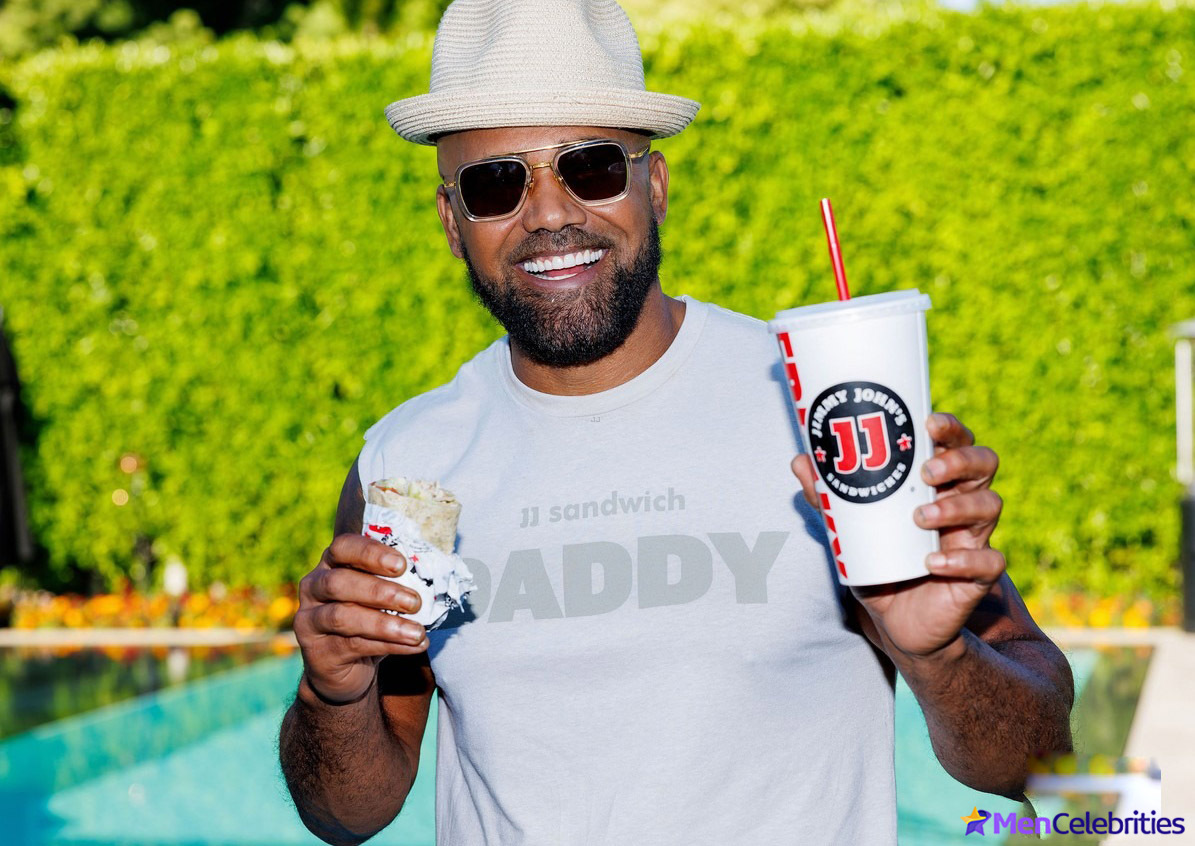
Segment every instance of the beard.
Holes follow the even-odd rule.
[[[513,343],[534,362],[553,367],[574,367],[592,363],[610,354],[623,344],[637,324],[648,294],[657,281],[662,255],[657,222],[651,217],[647,239],[629,265],[612,264],[606,273],[578,289],[556,292],[523,289],[516,280],[517,270],[512,267],[504,280],[484,277],[477,270],[462,245],[463,256],[474,295],[504,328]],[[609,250],[610,244],[587,242],[570,226],[534,245],[537,252],[592,248]]]

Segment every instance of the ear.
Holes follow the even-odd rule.
[[[662,153],[654,151],[649,154],[649,175],[653,213],[658,225],[663,223],[666,217],[668,204],[668,189],[669,173],[666,161]]]
[[[438,214],[450,248],[454,256],[459,259],[463,259],[464,254],[462,248],[461,236],[457,221],[447,189],[441,184],[437,189],[436,201]]]

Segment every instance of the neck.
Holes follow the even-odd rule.
[[[515,343],[511,343],[512,367],[517,378],[528,387],[543,393],[571,396],[591,394],[611,389],[629,381],[645,371],[661,357],[673,341],[684,319],[685,303],[662,294],[658,281],[644,304],[635,328],[620,347],[605,357],[591,364],[563,368],[540,364],[530,359]]]

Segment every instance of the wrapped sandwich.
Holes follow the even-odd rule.
[[[402,615],[432,629],[452,610],[462,605],[464,596],[474,588],[472,575],[462,559],[454,552],[456,533],[461,506],[452,493],[440,487],[438,483],[395,477],[372,482],[368,488],[365,508],[363,533],[380,541],[402,553],[407,561],[407,569],[402,575],[391,580],[410,588],[420,595],[423,603],[417,612]]]

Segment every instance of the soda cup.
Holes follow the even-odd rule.
[[[924,558],[938,548],[938,532],[919,528],[913,521],[914,508],[933,501],[935,490],[921,479],[920,468],[933,454],[933,444],[925,425],[931,412],[925,311],[931,307],[929,296],[914,290],[879,294],[780,311],[768,325],[778,340],[803,446],[816,468],[816,489],[840,582],[847,585],[870,585],[897,582],[928,575]]]

